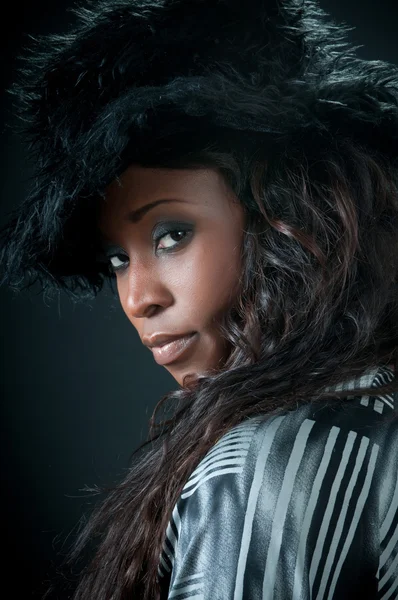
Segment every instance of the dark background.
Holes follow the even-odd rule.
[[[4,288],[0,290],[1,337],[0,390],[2,402],[1,427],[2,535],[3,593],[10,589],[14,598],[40,598],[48,579],[53,577],[60,556],[67,549],[82,514],[90,511],[93,501],[79,492],[85,485],[111,485],[122,477],[131,453],[146,437],[148,420],[155,405],[162,395],[177,386],[170,375],[155,363],[149,351],[143,347],[134,329],[109,291],[102,293],[90,304],[74,306],[66,296],[46,305],[38,290],[16,296]],[[20,203],[28,186],[29,168],[22,143],[7,127],[13,121],[10,98],[4,91],[10,84],[19,63],[16,58],[22,47],[29,44],[29,35],[64,31],[74,18],[67,10],[73,2],[36,0],[24,3],[10,3],[2,9],[1,34],[1,132],[0,142],[1,162],[0,225],[7,219],[7,212]],[[398,63],[398,6],[391,0],[321,0],[319,4],[339,20],[357,27],[349,36],[354,43],[365,45],[358,53],[365,58],[385,60]]]

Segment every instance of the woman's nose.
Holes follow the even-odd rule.
[[[141,318],[149,316],[160,307],[165,308],[172,303],[172,296],[170,291],[157,273],[149,269],[134,267],[128,274],[128,280],[125,301],[125,308],[131,318]]]

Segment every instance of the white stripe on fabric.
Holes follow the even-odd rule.
[[[244,576],[249,548],[251,539],[253,524],[258,498],[263,482],[265,468],[276,433],[284,420],[285,416],[273,418],[264,431],[262,443],[257,456],[254,473],[249,493],[245,515],[243,530],[237,568],[234,595],[234,600],[243,600],[243,592]]]
[[[398,524],[388,544],[383,552],[380,557],[379,568],[382,569],[384,565],[390,557],[393,551],[397,546],[398,542]]]
[[[301,533],[299,543],[296,560],[293,593],[292,598],[298,600],[301,596],[303,582],[304,566],[306,559],[305,553],[309,531],[313,516],[319,497],[321,488],[332,454],[337,438],[340,432],[340,428],[333,426],[329,434],[325,447],[323,455],[314,480],[310,497],[308,501],[301,529]]]
[[[243,465],[245,464],[245,458],[241,458],[231,457],[232,458],[227,458],[223,460],[217,460],[212,464],[208,465],[203,471],[198,473],[195,477],[190,480],[189,486],[184,486],[183,490],[184,489],[188,489],[192,486],[199,482],[204,476],[206,474],[213,469],[221,467]]]
[[[392,600],[396,600],[397,596],[394,597],[396,598],[393,598],[392,597],[392,594],[398,590],[398,575],[395,581],[391,586],[388,591],[384,594],[380,600],[390,600],[391,597]]]
[[[274,597],[274,591],[278,564],[282,543],[282,539],[284,531],[284,526],[288,509],[295,483],[297,473],[307,446],[308,436],[316,422],[307,418],[301,425],[297,433],[293,447],[284,474],[282,485],[279,493],[273,520],[272,528],[263,581],[263,600],[272,600]]]
[[[398,573],[398,552],[395,558],[388,569],[385,574],[379,582],[378,588],[379,592],[383,586],[384,588],[385,583],[396,573]]]
[[[238,474],[242,473],[243,467],[241,466],[237,467],[228,469],[220,469],[219,471],[212,473],[200,480],[196,486],[187,492],[182,494],[180,498],[184,499],[192,495],[203,483],[212,478],[223,474],[238,473]]]
[[[384,402],[383,403],[388,405],[389,407],[393,409],[394,407],[393,395],[385,395],[383,396],[378,396],[379,401],[380,400]]]
[[[168,526],[166,530],[166,536],[169,540],[173,547],[172,552],[164,542],[163,546],[163,550],[162,554],[167,557],[171,564],[172,569],[173,568],[175,559],[176,546],[177,544],[181,529],[181,519],[179,513],[177,503],[173,510],[171,519]],[[170,539],[168,534],[169,532],[169,527],[171,530],[171,523],[175,523],[174,524],[177,530],[177,538],[172,530],[172,532],[175,543]],[[170,570],[166,565],[167,571]]]
[[[237,441],[241,440],[245,441],[249,441],[251,440],[256,429],[255,427],[250,427],[250,431],[248,427],[239,431],[233,431],[226,434],[219,439],[210,450],[209,453],[224,445],[233,441]]]
[[[211,450],[217,449],[217,448],[234,439],[247,438],[247,440],[251,440],[252,437],[258,426],[258,425],[254,426],[250,426],[246,425],[245,427],[237,431],[233,429],[225,434],[216,442]]]
[[[372,385],[372,387],[376,388],[391,382],[394,378],[394,374],[392,370],[388,368],[383,368],[376,377]],[[380,401],[387,405],[391,408],[394,408],[394,400],[392,394],[387,394],[385,395],[378,396],[375,402]]]
[[[371,451],[371,455],[369,461],[367,473],[363,484],[362,489],[357,501],[356,506],[349,530],[343,547],[340,554],[333,576],[328,596],[328,600],[333,600],[335,588],[336,587],[338,578],[352,542],[369,493],[375,469],[377,457],[380,447],[376,444],[374,444]],[[345,497],[343,505],[347,499]]]
[[[388,383],[394,379],[394,373],[389,367],[374,367],[357,377],[347,381],[338,384],[334,386],[327,386],[324,391],[348,391],[357,387],[364,388],[370,386],[376,388]],[[381,401],[388,405],[390,408],[394,408],[394,401],[392,396],[387,395],[385,396],[379,396],[373,407],[376,412],[381,413],[383,409],[378,402]],[[360,404],[367,407],[369,404],[370,395],[363,395],[360,400]],[[355,397],[353,396],[348,396],[349,400]]]
[[[197,472],[201,470],[202,465],[207,463],[212,457],[223,451],[226,452],[234,450],[247,450],[250,448],[250,444],[252,440],[252,436],[251,438],[245,437],[242,441],[242,437],[236,440],[229,440],[220,444],[215,447],[201,460],[196,468],[192,473],[190,477],[185,485],[189,484],[192,478],[196,476]]]
[[[255,419],[259,422],[254,424],[247,424],[245,423],[233,428],[223,435],[214,445],[212,449],[216,449],[216,448],[232,439],[246,436],[250,439],[256,430],[260,421],[261,420]]]
[[[219,449],[221,450],[205,461],[200,464],[200,468],[197,468],[195,476],[197,477],[199,475],[204,471],[207,470],[207,467],[212,465],[218,461],[233,457],[243,457],[247,456],[248,451],[246,448],[240,449],[239,447],[235,447],[230,450]]]
[[[390,382],[394,379],[394,374],[392,370],[382,369],[381,369],[375,378],[374,382],[371,387],[380,387]]]
[[[253,438],[253,434],[249,435],[240,434],[231,437],[227,439],[223,439],[218,442],[208,453],[203,459],[204,460],[210,457],[217,452],[217,451],[226,447],[231,447],[231,448],[235,447],[238,443],[243,445],[245,443],[250,444]]]
[[[384,520],[381,526],[380,531],[380,538],[381,542],[384,540],[393,522],[394,517],[398,511],[398,470],[397,472],[397,476],[395,488],[392,500]]]
[[[203,583],[195,583],[178,589],[174,589],[169,593],[168,598],[172,598],[191,592],[196,592],[200,591],[203,587]]]
[[[165,561],[163,557],[163,554],[160,558],[160,561],[162,565],[167,572],[170,572],[171,570],[170,568]],[[162,575],[163,577],[163,574]]]
[[[374,410],[379,413],[381,414],[383,412],[384,404],[380,399],[376,398],[375,399],[374,406]]]
[[[220,453],[233,451],[235,450],[248,451],[250,447],[250,442],[244,442],[246,443],[238,442],[229,442],[228,444],[224,444],[220,447],[210,453],[201,461],[193,472],[191,477],[194,477],[204,464],[206,464],[215,456],[219,455]]]
[[[177,542],[177,539],[172,528],[171,523],[170,521],[169,523],[166,530],[166,536],[171,544],[173,548],[174,551]]]
[[[357,453],[355,465],[345,492],[340,513],[338,519],[333,535],[328,554],[324,567],[323,573],[316,600],[323,600],[327,584],[330,577],[333,564],[339,543],[343,533],[344,523],[346,518],[351,497],[366,455],[366,452],[370,442],[369,438],[363,437],[360,443],[360,447]]]
[[[344,449],[341,457],[340,462],[330,493],[329,498],[325,512],[320,529],[313,556],[311,563],[309,576],[310,586],[312,589],[321,558],[325,541],[331,518],[335,505],[337,496],[352,450],[357,434],[356,432],[350,431],[348,434]]]
[[[355,388],[360,387],[364,388],[371,386],[374,379],[380,368],[381,367],[377,366],[369,369],[362,374],[354,378],[340,383],[334,386],[328,386],[324,388],[324,391],[348,391]]]
[[[172,518],[176,527],[178,533],[178,537],[179,536],[181,529],[181,519],[178,508],[178,505],[176,504],[172,514]]]

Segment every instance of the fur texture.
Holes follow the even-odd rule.
[[[27,275],[30,283],[39,277],[44,288],[61,287],[82,293],[89,287],[100,290],[103,273],[94,260],[96,253],[93,239],[83,250],[81,239],[89,219],[90,201],[133,160],[138,160],[145,145],[153,136],[162,137],[185,132],[192,137],[206,131],[215,138],[235,131],[276,153],[283,153],[292,144],[305,146],[313,143],[331,145],[336,134],[353,139],[393,160],[398,150],[398,71],[395,66],[379,61],[365,61],[356,57],[356,49],[346,41],[348,27],[335,25],[313,0],[278,0],[130,0],[106,1],[93,0],[85,6],[76,10],[77,24],[68,34],[39,39],[13,91],[24,134],[29,137],[37,170],[34,189],[2,232],[1,262],[4,269],[4,280],[18,289]],[[79,254],[79,267],[73,258]],[[82,250],[87,260],[82,265]]]

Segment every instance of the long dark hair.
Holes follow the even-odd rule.
[[[289,153],[266,153],[248,146],[228,151],[216,142],[190,152],[183,151],[183,135],[172,143],[154,139],[152,151],[140,154],[140,165],[171,168],[215,168],[222,174],[244,206],[246,217],[242,255],[241,289],[237,299],[224,316],[218,328],[232,348],[228,360],[221,370],[189,382],[161,399],[151,419],[148,441],[137,450],[126,478],[98,506],[77,539],[68,560],[73,564],[91,541],[98,542],[92,559],[83,569],[74,596],[75,600],[159,599],[158,565],[167,523],[184,483],[205,453],[232,426],[253,415],[296,409],[301,403],[339,400],[348,392],[325,392],[325,388],[362,374],[371,366],[394,364],[396,374],[398,365],[398,164],[345,137],[335,137],[331,145],[289,146]],[[57,275],[60,269],[72,272],[72,246],[82,243],[78,228],[84,223],[86,245],[93,262],[85,264],[85,271],[75,274],[72,298],[81,298],[83,288],[96,294],[105,280],[113,283],[113,276],[95,248],[96,232],[89,203],[81,204],[64,228],[67,247],[48,268],[47,279],[62,288],[72,290],[71,281]],[[20,234],[9,239],[2,252],[11,272],[18,272],[18,260],[29,253],[28,225],[25,221]],[[349,391],[377,395],[398,391],[397,377],[388,386]]]

